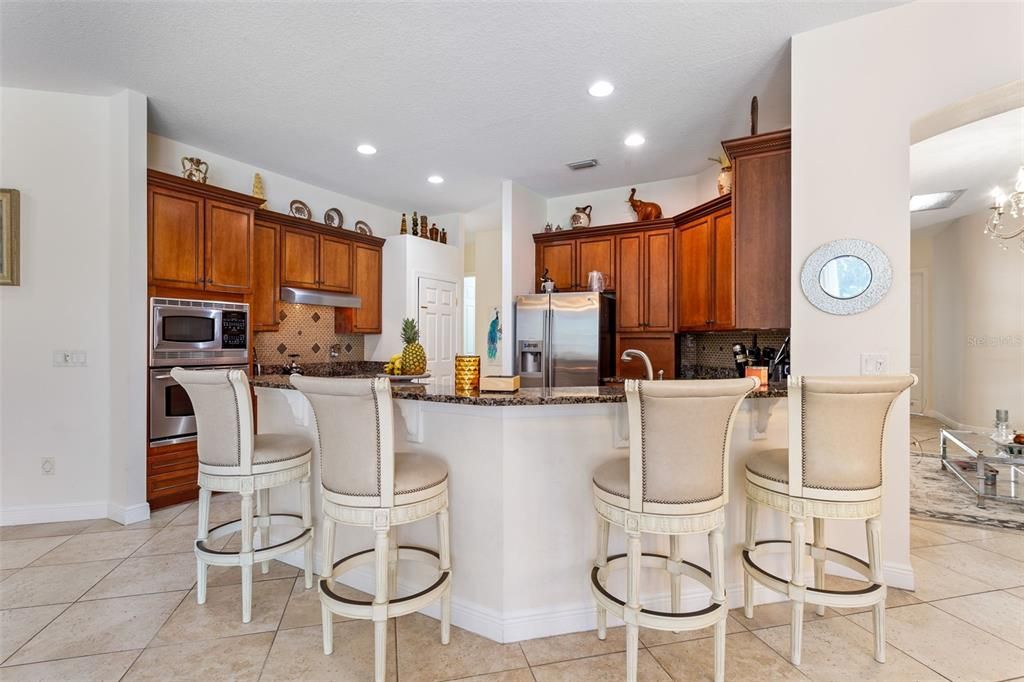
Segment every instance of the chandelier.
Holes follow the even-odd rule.
[[[1018,171],[1013,193],[1007,196],[998,186],[992,192],[993,203],[991,215],[985,225],[984,233],[995,239],[1002,240],[999,246],[1005,251],[1007,247],[1005,241],[1020,238],[1020,249],[1024,253],[1024,207],[1024,165]],[[1009,224],[1004,223],[1003,218],[1007,211],[1013,219]]]

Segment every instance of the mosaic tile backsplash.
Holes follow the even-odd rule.
[[[290,361],[289,354],[298,353],[298,363],[330,362],[330,345],[340,344],[339,361],[360,361],[364,359],[364,339],[362,335],[335,334],[335,308],[327,306],[281,303],[279,307],[280,326],[278,332],[256,332],[255,337],[255,349],[258,361],[265,365],[283,364]]]
[[[743,343],[749,348],[756,333],[758,347],[770,347],[778,350],[789,334],[789,330],[760,330],[755,332],[751,331],[712,332],[681,335],[679,346],[680,357],[679,365],[684,374],[687,367],[716,368],[735,370],[735,363],[731,347],[737,343]]]

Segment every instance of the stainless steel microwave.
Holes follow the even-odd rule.
[[[150,298],[151,324],[150,367],[226,365],[248,364],[250,337],[248,304],[242,303],[160,298]]]

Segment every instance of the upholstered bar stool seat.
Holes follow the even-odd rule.
[[[804,603],[816,604],[818,615],[824,615],[825,607],[873,608],[876,661],[885,661],[884,613],[886,592],[881,560],[882,454],[885,427],[893,402],[916,382],[916,376],[909,376],[791,377],[789,385],[790,449],[767,450],[751,457],[746,464],[746,529],[743,555],[745,616],[753,618],[753,581],[787,596],[791,601],[791,662],[800,665]],[[867,561],[825,545],[825,520],[865,520],[868,551]],[[758,507],[765,506],[790,516],[790,540],[756,540]],[[825,583],[827,560],[865,576],[868,586],[851,591],[828,590]],[[780,576],[764,568],[765,555],[778,552],[789,554],[790,578]],[[805,585],[804,562],[809,555],[814,563],[814,586]],[[813,521],[813,543],[807,543],[807,518]]]
[[[626,680],[637,680],[639,627],[676,631],[715,627],[715,680],[724,680],[726,619],[728,615],[725,591],[724,542],[725,506],[728,496],[728,468],[726,464],[733,421],[744,397],[760,384],[755,378],[712,381],[627,381],[625,386],[630,435],[629,456],[613,459],[600,465],[593,473],[594,505],[598,515],[598,552],[591,574],[592,591],[598,607],[598,638],[605,639],[608,611],[626,622]],[[671,577],[671,611],[644,609],[639,594],[641,568],[662,569]],[[708,534],[710,565],[707,569],[683,559],[682,537],[693,534]],[[682,580],[686,576],[710,589],[709,606],[689,612],[682,612]],[[640,551],[643,532],[670,536],[670,555]],[[627,536],[627,554],[607,556],[609,531],[611,524],[623,528]],[[611,570],[626,569],[627,596],[624,601],[606,588]]]
[[[303,434],[254,434],[250,387],[245,374],[239,370],[186,370],[176,367],[170,374],[186,390],[193,405],[197,422],[199,465],[199,518],[195,552],[197,559],[197,602],[206,603],[207,565],[240,567],[242,575],[242,621],[247,623],[251,621],[253,565],[259,562],[263,573],[268,573],[270,560],[300,548],[304,550],[305,585],[312,588],[312,544],[313,536],[310,491],[312,441]],[[209,529],[209,511],[212,492],[235,492],[241,495],[241,517]],[[270,513],[269,489],[294,482],[300,485],[301,515]],[[241,533],[241,551],[235,552],[211,549],[210,542],[236,532]],[[295,526],[300,530],[287,539],[270,545],[271,526]],[[257,530],[260,538],[259,547],[254,548],[254,534]],[[256,513],[252,510],[255,496]]]
[[[325,655],[333,653],[333,614],[374,621],[375,680],[381,682],[386,675],[387,619],[418,611],[435,601],[441,600],[441,643],[449,643],[451,577],[448,511],[448,467],[440,458],[424,453],[394,452],[394,408],[389,379],[318,378],[293,376],[290,382],[308,398],[315,417],[320,440],[321,479],[324,518],[322,569],[319,587]],[[342,575],[363,564],[375,567],[376,585],[373,600],[356,600],[334,592],[334,582]],[[374,547],[334,560],[335,531],[338,524],[372,528],[375,535]],[[397,597],[398,566],[403,560],[424,563],[437,571],[436,581],[410,596]],[[439,551],[398,544],[398,526],[433,517],[437,519]]]

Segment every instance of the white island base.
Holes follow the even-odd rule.
[[[497,407],[396,399],[396,449],[429,452],[448,462],[453,576],[452,623],[500,643],[595,629],[596,616],[589,578],[595,551],[597,518],[592,505],[591,473],[604,460],[628,455],[625,403],[611,403]],[[744,521],[744,464],[748,456],[763,449],[787,446],[787,407],[785,398],[746,399],[735,422],[729,461],[730,491],[725,535],[727,590],[730,607],[742,606],[742,571],[740,559]],[[317,441],[310,408],[299,391],[277,388],[257,388],[259,432],[307,432]],[[668,609],[668,588],[666,577],[652,570],[645,574],[640,593],[645,607]],[[373,546],[368,530],[338,525],[335,559]],[[399,544],[437,548],[436,529],[430,521],[400,527]],[[400,566],[399,594],[410,594],[431,583],[435,577],[420,565],[405,562]],[[829,545],[864,555],[863,531],[829,525]],[[314,446],[315,569],[321,566],[319,452]],[[759,522],[759,538],[787,538],[787,519],[764,511]],[[707,606],[710,591],[692,580],[684,584],[684,611]],[[704,566],[709,563],[706,537],[694,536],[684,542],[684,558]],[[289,489],[271,492],[274,512],[297,509],[298,493]],[[356,570],[342,577],[347,585],[373,593],[373,573]],[[668,538],[644,536],[644,550],[667,553]],[[624,535],[612,529],[610,553],[624,552]],[[614,594],[625,595],[623,575],[615,575],[608,583]],[[777,601],[781,596],[759,587],[755,602]],[[300,567],[301,553],[283,559]],[[437,604],[423,612],[438,618]],[[787,575],[781,563],[776,568]]]

